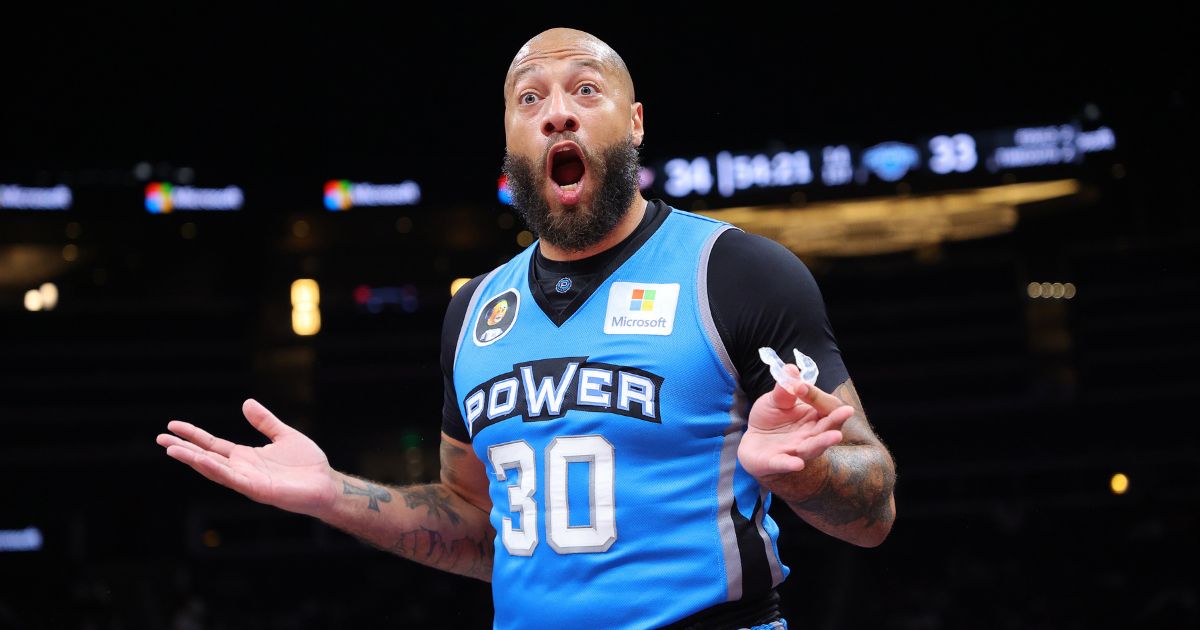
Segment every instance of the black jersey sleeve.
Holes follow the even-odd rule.
[[[444,318],[441,336],[440,364],[443,375],[444,391],[442,431],[451,437],[465,443],[471,443],[471,438],[466,429],[465,422],[460,412],[453,380],[453,369],[458,341],[471,299],[486,275],[481,275],[474,278],[466,284],[452,297]]]
[[[794,362],[793,347],[815,360],[819,370],[817,387],[829,393],[847,380],[848,374],[830,324],[817,282],[803,262],[783,246],[769,239],[737,230],[726,230],[713,245],[708,266],[708,292],[714,323],[738,373],[740,385],[752,401],[774,388],[774,381],[766,365],[758,357],[758,347],[771,346],[786,363]]]

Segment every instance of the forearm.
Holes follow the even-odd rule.
[[[805,468],[799,472],[767,477],[762,481],[774,494],[785,501],[806,522],[827,534],[860,546],[873,547],[881,543],[890,532],[896,513],[893,491],[895,483],[894,464],[885,449],[871,444],[841,444],[829,448],[821,455],[807,462]]]
[[[378,548],[435,568],[490,582],[494,551],[494,531],[490,526],[487,512],[472,504],[441,483],[409,486],[399,488],[382,486],[335,471],[335,482],[341,489],[333,505],[319,516],[322,521],[349,533]]]

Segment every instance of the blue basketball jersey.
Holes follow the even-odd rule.
[[[547,627],[645,628],[663,625],[724,602],[765,593],[787,577],[776,548],[778,529],[767,513],[771,497],[738,463],[737,452],[750,404],[738,385],[737,374],[712,321],[706,286],[708,255],[717,237],[730,225],[672,209],[657,230],[601,284],[567,320],[557,327],[532,296],[530,265],[537,243],[485,277],[470,300],[455,354],[453,377],[462,419],[490,478],[491,522],[497,533],[492,581],[496,628]]]

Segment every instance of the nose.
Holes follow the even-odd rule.
[[[577,131],[579,127],[579,120],[572,109],[570,100],[562,89],[555,89],[548,98],[543,118],[542,129],[544,135],[548,137],[556,133],[561,133],[565,131]]]

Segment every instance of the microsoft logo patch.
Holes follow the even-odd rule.
[[[632,291],[632,296],[630,308],[631,311],[653,311],[656,297],[656,290],[652,289],[636,289]]]
[[[609,334],[625,334],[666,336],[671,334],[680,290],[680,284],[654,284],[635,282],[613,282],[610,289],[604,323],[604,333]]]

